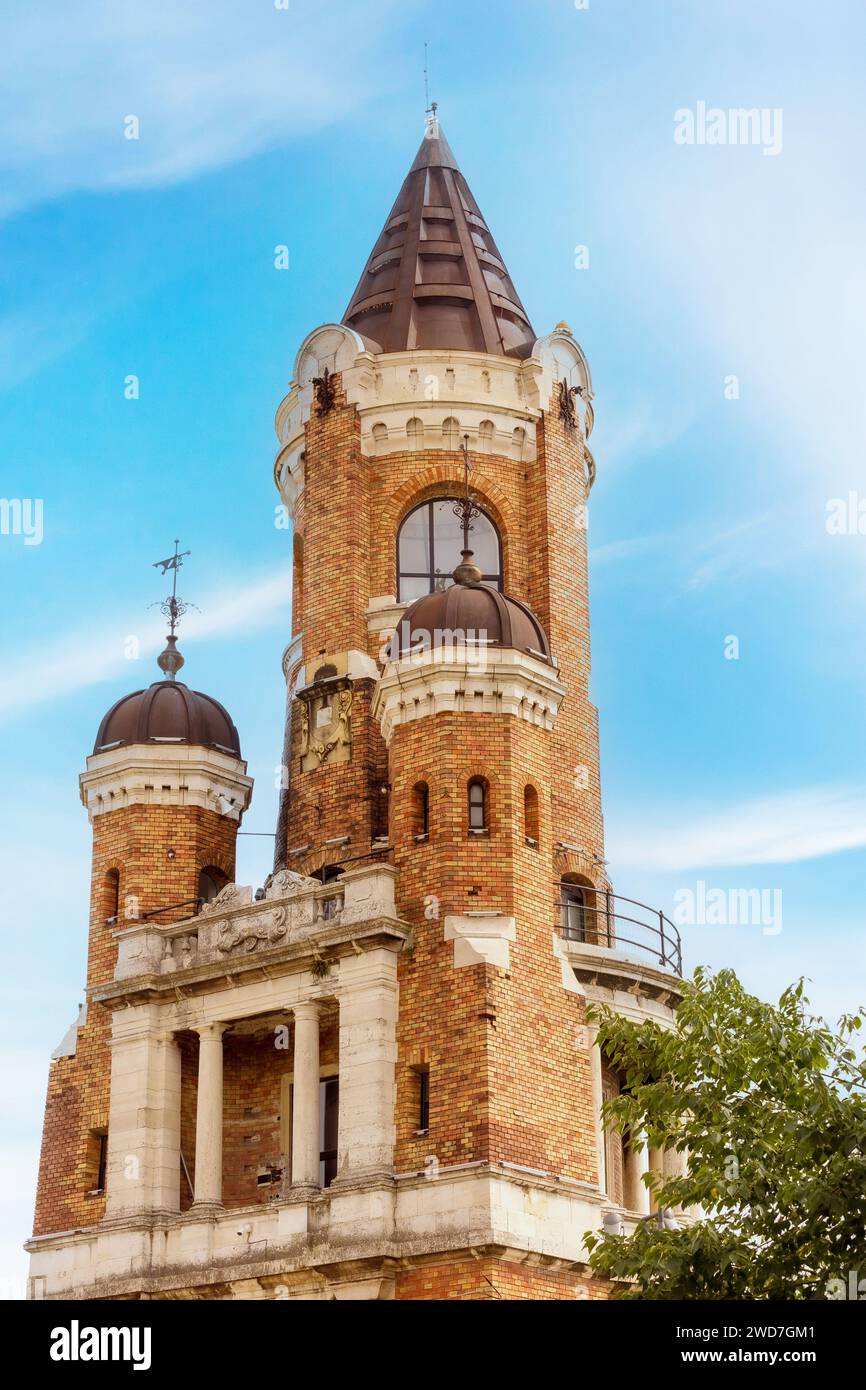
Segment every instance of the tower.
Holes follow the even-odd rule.
[[[602,1131],[601,1102],[621,1083],[602,1060],[585,1012],[590,1000],[669,1023],[678,998],[679,938],[662,914],[616,898],[604,858],[597,713],[591,702],[586,510],[594,475],[592,385],[586,357],[565,323],[538,338],[433,111],[424,138],[341,321],[316,328],[300,346],[288,392],[277,411],[276,484],[294,525],[293,635],[284,655],[286,719],[274,871],[258,891],[229,882],[181,920],[120,933],[120,952],[88,994],[113,1016],[116,1055],[142,1047],[145,1069],[112,1071],[110,1107],[126,1158],[144,1154],[155,1177],[131,1206],[111,1191],[98,1246],[80,1249],[71,1275],[63,1233],[33,1242],[34,1272],[50,1295],[330,1298],[604,1298],[588,1272],[584,1237],[612,1213],[627,1226],[651,1210],[643,1173],[675,1160]],[[146,1134],[129,1126],[145,1086],[156,1118]]]
[[[80,780],[80,794],[92,827],[91,887],[85,1005],[51,1058],[33,1236],[94,1226],[119,1215],[179,1204],[182,1174],[179,1164],[168,1173],[156,1159],[146,1132],[140,1132],[138,1084],[141,1078],[155,1103],[151,1122],[159,1127],[166,1099],[179,1085],[180,1053],[173,1039],[154,1029],[145,1013],[131,1008],[128,1027],[112,1036],[112,1014],[95,997],[120,971],[137,965],[155,924],[165,929],[160,960],[148,962],[167,975],[183,967],[191,946],[188,935],[172,927],[235,878],[236,836],[252,790],[235,725],[223,705],[175,679],[185,660],[176,648],[175,624],[182,608],[173,595],[172,631],[158,661],[163,678],[118,700],[102,719]],[[36,1296],[43,1291],[37,1275]]]

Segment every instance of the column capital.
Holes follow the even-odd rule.
[[[313,1020],[318,1019],[321,1009],[321,1002],[313,1000],[307,1000],[295,1004],[291,1006],[291,1012],[295,1018]]]
[[[193,1030],[198,1034],[200,1039],[215,1039],[222,1036],[229,1025],[225,1022],[213,1022],[208,1024],[193,1025]]]

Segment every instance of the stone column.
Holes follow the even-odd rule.
[[[222,1037],[226,1024],[212,1023],[198,1028],[199,1048],[194,1195],[194,1208],[213,1208],[222,1207],[223,1080],[223,1044]]]
[[[645,1215],[650,1215],[650,1192],[642,1180],[643,1174],[649,1171],[649,1153],[644,1136],[640,1134],[636,1138],[637,1147],[628,1147],[624,1155],[624,1172],[623,1176],[624,1198],[624,1206],[630,1211]]]
[[[294,1042],[291,1175],[293,1196],[318,1191],[320,1166],[319,1113],[320,1068],[319,1059],[319,1005],[315,1002],[304,1002],[294,1006]]]
[[[595,1117],[598,1178],[598,1186],[601,1193],[608,1193],[607,1184],[605,1134],[602,1118],[603,1096],[602,1065],[602,1056],[597,1041],[598,1028],[594,1025],[588,1025],[592,1089],[593,1112]]]
[[[162,1029],[159,1006],[145,1005],[115,1012],[112,1019],[110,1095],[108,1129],[106,1216],[113,1217],[151,1211],[178,1212],[180,1200],[180,1053],[173,1036]]]
[[[339,1119],[337,1187],[361,1176],[392,1175],[395,1134],[395,1078],[397,998],[397,953],[380,947],[341,961],[339,995],[340,1020],[339,1043]]]

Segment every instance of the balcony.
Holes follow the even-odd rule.
[[[565,942],[576,943],[605,952],[614,952],[682,978],[682,947],[679,931],[663,912],[640,902],[606,890],[599,890],[566,880],[559,880],[555,907],[558,915],[557,930]]]

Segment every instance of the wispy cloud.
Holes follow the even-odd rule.
[[[626,400],[609,399],[599,411],[597,427],[592,437],[591,447],[598,458],[604,461],[605,468],[632,464],[670,448],[688,429],[696,417],[696,409],[683,405],[674,406],[668,401],[662,403],[643,395]]]
[[[616,813],[608,817],[608,850],[612,861],[624,867],[666,871],[691,870],[712,866],[793,862],[810,860],[866,846],[866,791],[839,787],[818,787],[752,799],[701,816],[685,811],[681,820],[673,813],[666,819],[654,809],[652,818],[617,825]]]
[[[700,590],[722,580],[729,584],[758,570],[772,568],[782,563],[784,558],[772,541],[771,531],[779,525],[779,517],[768,514],[747,518],[705,537],[692,548],[690,567],[694,566],[685,586],[691,590]]]
[[[13,715],[19,711],[111,678],[130,665],[129,629],[119,617],[106,617],[97,628],[84,629],[55,640],[44,638],[25,651],[0,653],[0,666],[10,674],[0,682],[0,717]],[[242,629],[249,631],[266,627],[287,616],[291,598],[291,579],[287,570],[260,577],[244,585],[223,588],[202,598],[203,613],[189,612],[184,621],[184,647],[208,637],[221,636]],[[154,618],[134,631],[137,648],[133,648],[141,658],[156,653],[164,645],[165,620]]]
[[[318,6],[237,5],[236,0],[151,0],[145,5],[110,5],[101,0],[80,0],[75,6],[54,6],[48,19],[43,7],[25,2],[5,4],[0,35],[0,140],[3,149],[4,185],[0,214],[71,191],[117,189],[175,183],[339,120],[358,108],[373,90],[406,7],[395,0],[377,0],[362,7],[334,0],[325,14]],[[140,119],[140,139],[124,137],[124,119],[130,114]],[[340,32],[340,44],[329,42],[327,32]]]

